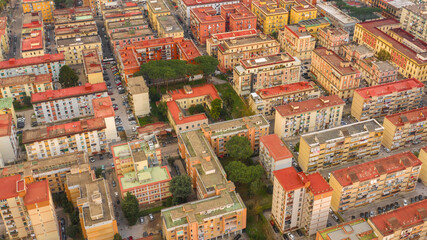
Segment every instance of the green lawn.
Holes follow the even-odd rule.
[[[251,112],[249,108],[237,94],[229,83],[224,83],[226,84],[215,85],[216,89],[217,89],[221,96],[223,96],[228,93],[229,94],[231,94],[231,98],[233,99],[233,105],[231,111],[231,117],[234,118],[238,118],[249,115],[252,115],[252,110]]]
[[[142,126],[153,123],[155,122],[155,118],[150,114],[150,115],[140,118],[138,118],[140,126]]]

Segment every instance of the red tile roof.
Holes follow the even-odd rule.
[[[66,98],[74,97],[96,93],[100,93],[105,92],[107,91],[107,87],[104,81],[101,83],[94,84],[86,83],[85,85],[62,89],[54,90],[48,90],[45,92],[41,92],[32,94],[31,98],[31,102],[34,103],[44,102],[49,101]]]
[[[203,5],[207,4],[224,3],[233,1],[235,0],[183,0],[183,4],[186,6]]]
[[[164,38],[160,38],[147,40],[134,42],[133,45],[136,48],[148,48],[153,47],[162,46],[175,43],[174,39],[171,37],[168,37]]]
[[[119,51],[119,55],[120,59],[123,64],[123,68],[126,69],[133,69],[140,68],[140,65],[138,60],[137,57],[132,49],[120,49]]]
[[[191,8],[190,13],[190,14],[195,16],[201,24],[209,24],[217,22],[224,22],[225,24],[225,19],[220,15],[216,15],[217,11],[212,7],[201,7],[199,8]]]
[[[427,107],[423,107],[423,108],[414,109],[409,111],[397,113],[390,115],[384,117],[389,120],[393,125],[398,126],[402,126],[405,124],[409,123],[411,124],[416,123],[422,121],[426,121],[427,117]]]
[[[421,59],[417,57],[417,53],[411,49],[400,42],[394,39],[386,33],[383,31],[379,29],[379,27],[383,27],[389,25],[394,25],[399,24],[399,20],[393,18],[389,18],[387,19],[383,19],[361,22],[363,23],[359,23],[356,25],[359,25],[365,29],[376,37],[381,39],[387,42],[392,45],[392,47],[409,58],[414,60],[420,64],[426,63],[427,61]]]
[[[21,67],[26,66],[35,65],[53,62],[58,61],[65,61],[65,58],[63,53],[59,53],[57,54],[46,54],[43,56],[34,57],[18,59],[12,58],[6,61],[4,61],[0,62],[0,69],[4,69]]]
[[[185,60],[189,61],[193,60],[197,57],[201,56],[201,54],[196,46],[193,41],[189,39],[186,39],[181,42],[178,42],[178,47],[181,52],[185,57]]]
[[[337,170],[331,173],[335,178],[342,186],[346,186],[351,185],[355,182],[361,182],[379,177],[380,175],[393,173],[399,171],[406,169],[408,167],[414,167],[422,164],[420,160],[411,152],[403,152],[394,155],[378,159],[357,165]]]
[[[94,115],[97,118],[105,118],[115,116],[115,112],[112,106],[113,103],[112,102],[110,97],[108,96],[109,97],[97,98],[92,100]]]
[[[370,221],[381,234],[385,237],[391,234],[400,229],[403,230],[419,225],[424,224],[425,219],[427,219],[427,199],[402,207],[390,212],[370,218]]]
[[[44,74],[36,75],[32,74],[30,75],[26,75],[10,77],[2,78],[0,81],[0,87],[8,87],[20,85],[29,84],[35,84],[35,85],[52,82],[52,78],[51,74]]]
[[[322,176],[319,172],[316,172],[306,176],[309,179],[310,183],[309,190],[315,195],[322,194],[328,192],[332,192],[333,190],[331,186],[328,183]]]
[[[284,95],[292,94],[297,92],[313,90],[315,85],[309,82],[303,81],[304,82],[299,82],[288,84],[278,86],[269,88],[261,89],[256,92],[261,98],[269,98]]]
[[[280,170],[274,171],[273,174],[282,186],[283,187],[285,191],[290,191],[298,189],[305,187],[309,180],[303,172],[298,172],[292,167],[288,167],[290,168],[285,168]]]
[[[268,150],[269,152],[272,156],[275,161],[292,158],[293,155],[280,139],[277,134],[269,134],[271,135],[261,136],[260,140]]]
[[[9,114],[1,114],[0,117],[0,137],[6,136],[10,136],[11,135],[12,119],[12,114],[8,113]]]
[[[336,95],[331,95],[329,96],[322,96],[318,98],[314,99],[310,99],[305,101],[299,102],[292,102],[288,104],[282,105],[275,108],[278,113],[283,117],[289,116],[298,115],[302,113],[314,111],[321,109],[333,107],[342,105],[344,107],[345,103],[341,98]]]
[[[16,197],[18,196],[17,187],[18,189],[18,184],[17,184],[21,179],[21,175],[12,175],[14,176],[3,177],[5,178],[0,178],[0,186],[2,186],[0,189],[0,199],[3,200],[14,197]]]
[[[169,101],[171,102],[167,102],[167,105],[168,109],[172,116],[176,125],[184,124],[196,121],[207,120],[206,114],[202,113],[189,116],[182,116],[180,120],[180,113],[182,113],[177,104],[175,101]]]
[[[221,5],[221,13],[224,11],[228,12],[230,17],[236,20],[243,19],[252,18],[256,18],[256,15],[250,11],[250,9],[243,4],[241,3],[237,3],[239,4],[231,4]]]
[[[324,47],[320,47],[315,49],[314,52],[318,55],[326,62],[332,66],[337,71],[341,74],[343,75],[354,74],[359,74],[360,76],[360,71],[355,68],[354,68],[337,54],[335,52]]]
[[[167,130],[171,131],[169,124],[162,122],[155,122],[157,123],[148,124],[141,127],[138,127],[137,130],[138,134],[157,134]]]
[[[220,40],[225,40],[235,38],[240,38],[249,36],[253,36],[257,35],[258,31],[259,30],[253,29],[247,29],[249,30],[244,30],[236,31],[221,33],[212,34],[212,38]]]
[[[354,90],[362,97],[366,99],[371,97],[374,96],[381,96],[390,94],[394,92],[400,92],[410,90],[416,88],[423,88],[424,84],[414,78],[409,78],[411,79],[406,79],[399,81],[368,87],[358,89]]]
[[[43,39],[41,30],[36,30],[38,31],[32,31],[31,33],[31,37],[26,39],[22,39],[22,51],[31,51],[39,49],[43,49]]]
[[[108,19],[115,18],[128,17],[142,15],[142,12],[140,11],[133,11],[133,12],[117,13],[105,14],[105,18]]]
[[[213,84],[207,84],[200,86],[196,87],[192,87],[192,93],[187,93],[182,89],[175,90],[168,92],[174,100],[177,100],[187,98],[192,98],[200,96],[209,95],[211,96],[212,100],[219,98],[220,98],[218,93],[216,89]]]
[[[46,180],[41,180],[43,181],[34,182],[26,185],[27,189],[27,191],[24,197],[24,204],[27,205],[49,201],[49,188],[48,181]]]

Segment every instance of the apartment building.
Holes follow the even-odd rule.
[[[351,39],[352,41],[355,30],[355,25],[360,22],[357,18],[349,16],[349,15],[341,10],[333,4],[329,2],[317,2],[316,6],[318,10],[318,15],[321,16],[327,17],[334,27],[343,29],[344,30],[348,32],[350,36],[350,41]]]
[[[15,175],[6,177],[0,178],[0,182],[2,189],[0,193],[1,215],[6,231],[6,236],[10,239],[35,239],[52,240],[59,239],[59,228],[51,193],[48,186],[48,181],[44,180],[39,182],[28,183],[23,180],[20,175]]]
[[[102,49],[100,36],[96,35],[97,36],[86,36],[64,39],[57,39],[56,41],[57,47],[57,51],[64,54],[66,63],[67,65],[82,64],[83,62],[83,50],[90,49],[96,49],[101,59],[103,59],[102,54]]]
[[[23,31],[21,37],[21,54],[22,58],[24,58],[42,56],[45,54],[44,47],[43,32],[40,30],[31,30],[23,29]]]
[[[355,90],[351,110],[351,115],[360,121],[372,118],[376,118],[392,114],[417,108],[419,107],[422,100],[422,96],[424,89],[424,84],[414,78],[410,79],[406,79],[394,82],[363,88]]]
[[[300,78],[301,61],[297,58],[292,57],[289,53],[277,53],[277,54],[258,57],[253,57],[240,60],[240,64],[235,66],[233,69],[233,87],[238,95],[249,95],[251,92],[255,92],[261,89],[299,82]]]
[[[74,8],[56,9],[53,13],[53,19],[55,30],[62,29],[62,28],[79,27],[92,26],[96,27],[95,21],[90,8],[86,7],[76,7]]]
[[[132,48],[129,48],[125,47],[124,49],[117,50],[117,64],[121,77],[127,82],[129,78],[133,77],[133,74],[140,71],[140,65],[136,50]]]
[[[385,116],[383,125],[384,129],[384,133],[382,141],[382,145],[388,149],[392,150],[413,145],[426,141],[426,127],[427,107],[419,108],[407,111]]]
[[[208,55],[217,57],[218,47],[221,43],[222,43],[227,40],[241,38],[249,37],[250,36],[254,36],[258,34],[258,30],[255,28],[251,29],[237,31],[233,31],[227,32],[222,33],[212,34],[211,38],[208,38],[206,42],[206,50]]]
[[[106,31],[110,37],[111,33],[117,32],[128,31],[133,29],[137,30],[144,29],[148,28],[148,21],[143,18],[141,19],[129,19],[112,22],[107,23],[106,27],[105,25]]]
[[[366,81],[369,86],[373,86],[377,85],[396,81],[398,73],[398,68],[387,61],[381,61],[375,56],[373,51],[363,45],[350,44],[342,46],[341,50],[343,57],[346,61],[351,61],[354,67],[359,70],[362,74],[362,79]]]
[[[305,28],[309,32],[316,38],[320,29],[330,27],[331,25],[331,24],[328,18],[324,17],[318,17],[314,19],[304,20],[299,22],[298,25]]]
[[[319,45],[335,52],[338,52],[341,46],[345,45],[345,44],[349,43],[349,33],[346,31],[340,28],[335,28],[329,27],[327,28],[323,28],[318,31],[318,41]]]
[[[127,31],[114,32],[110,34],[110,43],[113,49],[119,49],[138,41],[150,40],[155,38],[155,36],[152,30],[148,28],[143,28],[145,29],[131,29]]]
[[[96,178],[94,171],[77,171],[66,174],[66,192],[68,200],[72,202],[74,207],[78,207],[79,211],[80,221],[83,237],[88,240],[114,239],[114,235],[118,233],[117,221],[115,218],[113,202],[107,181],[103,178]]]
[[[301,228],[305,230],[308,235],[313,235],[319,230],[326,227],[332,195],[332,189],[323,177],[318,172],[307,175],[302,172],[297,172],[293,167],[289,167],[273,172],[274,177],[273,194],[271,216],[275,224],[282,233]]]
[[[427,162],[427,147],[424,147],[420,149],[419,154],[419,159],[422,163],[425,167],[425,165]],[[427,182],[427,168],[421,168],[421,171],[419,177],[422,181],[425,186]]]
[[[224,42],[218,45],[218,59],[219,63],[218,67],[220,71],[225,72],[228,70],[232,70],[234,66],[240,63],[242,59],[252,58],[278,54],[280,51],[279,43],[269,35],[260,34],[253,36],[249,36],[244,38],[230,39],[225,40]]]
[[[378,154],[380,150],[383,128],[375,119],[372,119],[364,121],[315,132],[302,135],[300,139],[300,145],[298,161],[299,165],[303,170],[305,172],[312,172],[334,166],[344,162],[350,162],[359,159]]]
[[[27,75],[10,77],[2,78],[0,84],[0,96],[3,98],[12,98],[15,102],[15,100],[21,103],[23,102],[25,97],[37,93],[47,91],[53,89],[52,80],[52,76],[49,74],[42,74],[38,75],[30,74],[32,75]]]
[[[94,114],[92,100],[98,98],[108,97],[106,83],[102,83],[92,84],[88,83],[83,86],[74,87],[55,90],[50,90],[38,93],[33,93],[31,96],[31,101],[38,123],[48,123],[82,117]]]
[[[184,37],[184,31],[182,27],[178,22],[175,16],[169,15],[165,15],[167,16],[163,16],[157,17],[158,25],[159,25],[158,34],[159,38],[164,38],[171,37],[175,39],[183,39]]]
[[[259,152],[260,138],[261,137],[269,134],[269,123],[263,115],[255,115],[232,120],[226,121],[210,124],[205,124],[201,126],[202,131],[207,140],[210,144],[217,156],[223,157],[226,153],[225,144],[234,136],[244,136],[250,141],[252,149],[256,152]]]
[[[279,7],[276,1],[272,0],[257,0],[252,2],[251,7],[251,11],[255,14],[258,20],[258,25],[260,30],[265,34],[270,34],[274,32],[277,32],[286,25],[288,24],[289,12],[285,8]]]
[[[22,5],[23,13],[36,12],[41,12],[43,17],[43,21],[46,23],[53,23],[54,18],[53,17],[53,11],[55,10],[55,6],[54,1],[50,0],[22,0]]]
[[[389,1],[379,0],[365,0],[361,2],[365,2],[368,4],[373,7],[380,8],[381,8],[387,11],[389,17],[390,16],[394,17],[398,20],[401,16],[402,9],[405,7],[414,5],[419,3],[423,3],[423,1],[419,1],[401,0],[393,0]]]
[[[400,24],[398,20],[390,18],[387,19],[373,20],[357,24],[355,28],[354,41],[360,44],[365,45],[376,53],[383,50],[390,54],[391,58],[391,63],[398,67],[400,73],[406,78],[415,78],[422,82],[427,80],[427,76],[424,71],[427,65],[427,43],[419,39],[417,39],[411,34],[400,28]]]
[[[82,26],[76,25],[69,25],[71,26],[66,25],[59,27],[54,30],[55,32],[55,41],[59,39],[62,39],[75,38],[79,36],[93,36],[98,34],[98,30],[96,24],[94,23],[90,25],[80,25]]]
[[[117,3],[107,4],[103,5],[102,13],[104,20],[104,26],[106,26],[110,23],[112,22],[131,21],[145,19],[144,16],[142,9],[135,3],[131,2],[126,2],[125,4],[121,5],[116,2]]]
[[[263,167],[266,173],[268,178],[273,182],[273,172],[286,168],[292,167],[293,156],[289,149],[285,145],[282,141],[277,134],[269,134],[271,135],[261,136],[260,141],[259,162]]]
[[[252,13],[250,9],[241,3],[238,4],[222,5],[220,11],[222,16],[226,21],[226,32],[233,31],[237,31],[249,29],[256,29],[257,19],[256,15]]]
[[[308,32],[306,28],[298,25],[288,25],[284,26],[283,30],[279,30],[278,39],[279,40],[281,49],[288,53],[292,56],[302,61],[309,60],[313,51],[315,47],[315,38]]]
[[[317,15],[317,8],[308,1],[302,0],[295,0],[293,6],[290,7],[289,22],[289,24],[297,24],[301,21],[307,20],[316,19]]]
[[[75,152],[73,153],[69,153],[59,156],[52,157],[38,161],[37,160],[31,161],[27,161],[22,163],[10,165],[3,168],[0,172],[0,177],[4,177],[16,175],[20,175],[26,182],[37,182],[47,180],[51,193],[56,193],[65,191],[66,178],[66,174],[72,171],[86,171],[90,168],[87,154],[83,152]]]
[[[207,84],[200,86],[196,87],[192,87],[186,84],[183,89],[173,90],[168,92],[162,96],[162,101],[166,102],[168,110],[167,111],[167,115],[169,122],[174,129],[176,133],[183,131],[198,129],[204,124],[208,124],[208,118],[204,113],[200,113],[192,115],[185,115],[186,110],[193,106],[200,104],[206,107],[210,108],[212,101],[216,99],[221,99],[215,87],[211,84]]]
[[[353,220],[340,224],[320,230],[316,233],[316,240],[321,240],[344,239],[356,239],[373,240],[377,240],[378,238],[370,225],[363,219],[357,219]]]
[[[102,83],[104,82],[103,77],[103,71],[101,63],[101,60],[97,51],[97,49],[86,49],[82,51],[83,59],[84,72],[86,76],[88,83],[93,84]]]
[[[61,53],[57,54],[46,54],[43,56],[37,57],[16,59],[12,58],[6,61],[0,62],[0,78],[3,79],[9,77],[28,75],[35,74],[33,75],[47,74],[51,73],[53,81],[58,81],[60,68],[65,64],[65,59],[64,54]]]
[[[222,15],[216,15],[217,11],[212,7],[202,7],[200,8],[195,8],[190,10],[190,25],[193,35],[200,44],[206,44],[206,39],[211,37],[211,34],[220,33],[225,32],[226,22]]]
[[[16,113],[13,104],[13,98],[7,97],[5,98],[0,98],[0,115],[9,114],[11,114],[13,122],[16,124],[17,122]]]
[[[189,63],[195,64],[195,58],[202,56],[202,55],[198,48],[193,41],[194,40],[188,39],[184,39],[184,40],[177,42],[177,45],[178,59],[185,61]]]
[[[147,86],[143,77],[141,76],[137,76],[139,77],[132,77],[127,79],[127,87],[129,99],[129,102],[132,108],[133,112],[136,116],[145,116],[149,114],[151,110],[149,96],[149,90]]]
[[[427,221],[425,221],[425,211],[427,207],[427,200],[423,200],[397,209],[387,213],[370,218],[368,222],[371,226],[378,237],[378,240],[386,240],[384,239],[395,240],[404,238],[407,239],[422,239],[426,237],[427,230]]]
[[[378,159],[338,170],[332,172],[329,183],[334,190],[332,197],[332,202],[331,206],[334,211],[340,213],[349,209],[369,204],[382,199],[394,196],[400,192],[413,191],[417,182],[421,167],[422,162],[411,152],[405,152]]]
[[[323,47],[314,49],[311,59],[311,74],[316,81],[330,94],[338,95],[342,99],[348,100],[352,98],[355,90],[359,87],[361,75],[360,71],[353,67],[351,63],[344,60],[334,52]]]
[[[331,95],[329,96],[324,96],[299,102],[293,102],[276,107],[274,132],[281,138],[289,137],[303,134],[304,133],[322,130],[340,126],[342,118],[342,115],[345,104],[343,100],[336,95]]]
[[[27,130],[23,132],[22,142],[25,146],[28,160],[43,159],[54,156],[58,156],[68,152],[83,151],[87,152],[90,156],[108,151],[107,147],[106,124],[103,118],[92,118],[63,124],[51,126],[46,126],[35,129]]]
[[[151,1],[147,1],[147,6],[148,18],[153,28],[156,32],[159,28],[158,17],[163,16],[171,15],[171,12],[168,6],[164,0],[149,0]]]
[[[220,195],[187,203],[162,210],[161,213],[162,229],[163,235],[166,240],[191,238],[204,239],[210,239],[218,237],[227,237],[232,238],[243,231],[246,227],[247,210],[240,196],[235,192],[223,191]]]
[[[117,177],[120,188],[121,197],[124,198],[128,193],[134,195],[141,206],[145,206],[162,201],[173,196],[169,190],[171,176],[167,166],[162,166],[162,159],[160,146],[155,137],[145,140],[138,140],[122,144],[111,146]]]
[[[420,4],[416,4],[403,7],[400,18],[401,27],[408,32],[415,36],[415,37],[427,42],[427,23],[426,25],[427,17],[427,3],[422,3]]]
[[[292,102],[297,102],[320,97],[321,95],[319,90],[315,83],[311,82],[307,82],[303,81],[274,87],[261,89],[256,92],[250,94],[248,102],[251,109],[256,114],[262,114],[266,117],[270,117],[274,116],[275,112],[275,107]]]
[[[177,9],[177,13],[182,22],[188,26],[190,26],[190,10],[195,8],[208,7],[213,7],[217,12],[217,14],[220,14],[220,9],[222,5],[237,4],[241,2],[237,0],[178,0],[177,3],[178,8]]]
[[[19,143],[17,139],[15,125],[12,114],[1,114],[0,117],[0,167],[4,167],[5,164],[9,164],[15,162],[18,158],[18,153]]]
[[[0,61],[4,61],[4,60],[8,59],[9,49],[9,30],[7,22],[7,17],[0,17]]]

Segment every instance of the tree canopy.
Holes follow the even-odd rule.
[[[198,67],[200,70],[204,75],[206,77],[214,73],[216,70],[219,63],[218,59],[214,57],[207,55],[203,55],[205,56],[200,56],[195,58],[194,60],[198,65]]]
[[[112,240],[122,240],[122,238],[120,234],[118,233],[117,232],[114,236],[114,239]]]
[[[151,61],[147,63],[141,65],[139,74],[148,80],[153,84],[160,83],[173,79],[182,78],[187,76],[194,72],[194,66],[190,66],[186,61],[180,60],[159,60],[155,61]]]
[[[78,85],[78,76],[75,71],[68,66],[66,65],[65,65],[61,67],[59,74],[59,83],[61,84],[62,88],[66,88],[73,87]]]
[[[245,137],[243,136],[233,136],[225,145],[225,147],[229,156],[236,159],[241,160],[245,160],[252,156],[253,152],[250,141]]]
[[[128,192],[121,203],[121,206],[125,217],[128,221],[129,225],[135,225],[139,217],[139,204],[137,198],[133,195]]]
[[[243,163],[239,161],[232,161],[227,165],[225,166],[225,170],[229,179],[230,180],[235,183],[246,184],[253,182],[260,179],[264,171],[261,165],[252,166],[248,166]]]
[[[391,57],[390,53],[389,53],[383,49],[381,49],[376,55],[377,58],[381,61],[386,61],[391,59]]]
[[[216,99],[212,101],[211,104],[210,114],[211,116],[214,120],[218,120],[219,119],[222,107],[222,103],[221,99]]]
[[[202,104],[199,104],[191,106],[188,110],[191,115],[197,114],[200,113],[205,113],[205,109],[203,105]]]
[[[189,195],[190,196],[192,189],[192,184],[191,179],[189,176],[185,175],[179,175],[181,176],[177,176],[173,177],[170,183],[170,192],[171,192],[173,196],[173,200],[174,204],[180,204],[186,202],[187,199]]]

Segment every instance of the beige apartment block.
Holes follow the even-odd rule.
[[[415,37],[427,42],[427,23],[426,25],[427,17],[427,2],[423,1],[425,2],[420,4],[415,4],[403,7],[401,14],[400,21],[402,28],[414,35]]]
[[[83,61],[84,71],[87,78],[88,83],[93,84],[99,83],[103,83],[104,82],[103,75],[103,71],[100,56],[97,49],[86,49],[82,51]]]
[[[317,232],[316,236],[316,240],[323,240],[344,239],[353,239],[374,240],[378,240],[377,236],[374,232],[371,226],[363,219],[356,219],[347,222],[323,229]]]
[[[297,102],[317,98],[321,96],[320,91],[316,84],[312,82],[301,81],[301,82],[292,83],[269,88],[264,88],[250,94],[248,102],[250,107],[255,114],[262,114],[266,117],[270,117],[275,115],[275,107],[292,102]]]
[[[103,59],[102,54],[102,46],[100,37],[98,35],[94,36],[85,36],[77,37],[73,38],[61,39],[56,40],[58,53],[63,53],[65,57],[66,64],[68,65],[83,64],[83,50],[88,49],[96,49],[99,55],[99,59]]]
[[[323,47],[314,49],[311,59],[311,73],[315,81],[316,81],[330,94],[334,94],[338,96],[343,99],[351,99],[353,96],[354,90],[356,90],[359,86],[361,75],[360,71],[353,67],[350,62],[348,62],[343,59],[336,53]]]
[[[414,203],[380,215],[368,219],[368,223],[370,224],[378,238],[378,240],[388,240],[411,239],[426,239],[427,235],[427,222],[425,217],[427,206],[427,200],[422,200],[422,201]]]
[[[281,138],[289,137],[299,135],[305,133],[336,127],[340,125],[342,118],[342,114],[345,103],[343,100],[336,95],[332,95],[328,96],[323,96],[318,98],[297,102],[293,102],[276,107],[274,132]]]
[[[299,165],[303,170],[305,172],[312,172],[338,165],[345,162],[350,162],[359,159],[378,154],[380,150],[382,135],[383,137],[383,127],[374,119],[369,120],[315,132],[302,135],[300,139],[300,145],[298,161]]]
[[[238,95],[248,95],[252,92],[258,91],[258,90],[282,85],[286,84],[295,83],[300,81],[300,76],[301,62],[287,53],[281,53],[273,55],[258,57],[241,60],[239,65],[236,65],[233,69],[233,86]]]
[[[384,129],[384,133],[382,141],[382,145],[388,149],[392,150],[418,144],[426,141],[427,130],[426,126],[427,120],[427,107],[424,107],[404,112],[398,113],[391,115],[385,116],[383,125]]]
[[[163,38],[170,37],[178,39],[183,38],[184,38],[184,31],[182,27],[178,22],[175,16],[169,15],[164,15],[166,16],[161,16],[157,18],[159,27],[158,32],[159,38]]]
[[[347,211],[348,209],[370,204],[385,198],[392,197],[401,192],[413,191],[417,182],[421,167],[422,162],[411,152],[405,152],[378,159],[357,165],[337,170],[332,172],[329,183],[333,189],[331,209],[336,212],[340,212]]]
[[[149,114],[150,114],[151,108],[150,110],[149,90],[143,77],[141,76],[137,76],[139,77],[131,77],[127,79],[127,86],[130,105],[132,106],[133,111],[136,116],[145,116]]]
[[[270,181],[273,181],[273,172],[282,169],[287,168],[292,166],[293,155],[288,148],[282,141],[277,134],[269,134],[271,135],[261,136],[260,141],[259,162],[263,167]]]
[[[287,232],[298,229],[303,228],[308,235],[313,235],[319,230],[325,228],[327,224],[332,193],[332,189],[319,172],[307,175],[302,172],[297,172],[293,167],[289,167],[273,172],[274,176],[272,207],[271,213],[273,221],[279,229],[281,233]]]
[[[424,84],[414,78],[407,79],[380,85],[363,88],[355,90],[351,108],[351,115],[359,121],[361,121],[372,118],[377,118],[392,114],[417,108],[419,107],[421,102],[424,88]]]
[[[283,28],[284,29],[279,31],[278,40],[279,40],[281,49],[288,53],[292,56],[302,61],[308,60],[311,58],[312,52],[315,48],[315,44],[316,42],[314,37],[308,32],[306,28],[301,26],[297,24],[292,25],[288,25]]]

